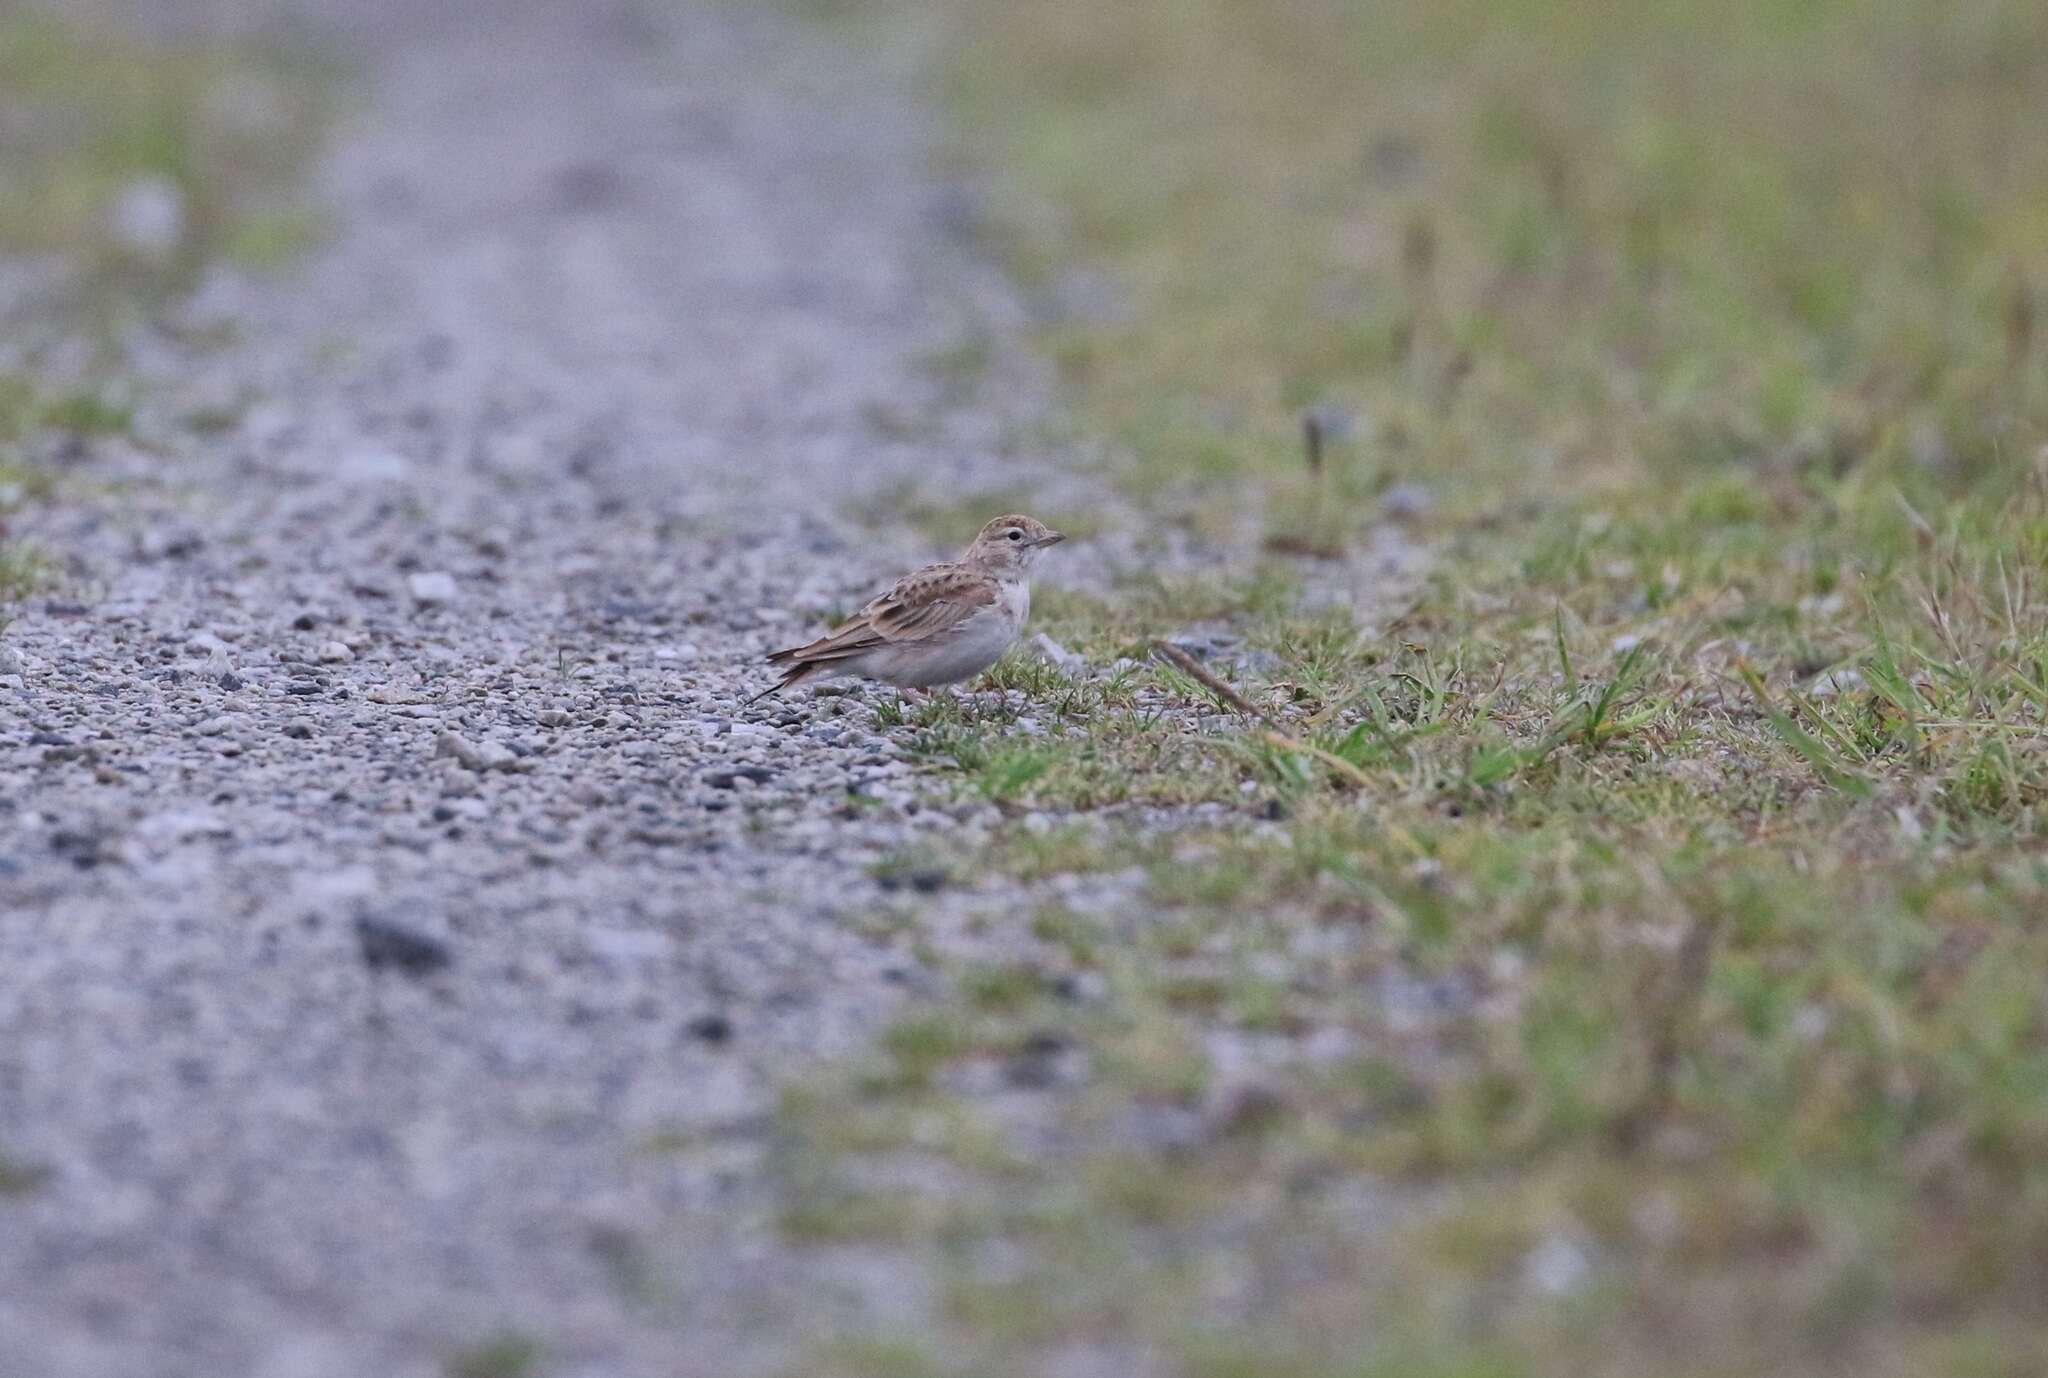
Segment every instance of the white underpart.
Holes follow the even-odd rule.
[[[890,645],[841,662],[842,672],[874,679],[896,686],[921,688],[955,683],[970,678],[994,664],[1015,639],[1029,614],[1029,585],[1017,579],[1000,584],[997,601],[965,619],[947,635],[911,644]]]

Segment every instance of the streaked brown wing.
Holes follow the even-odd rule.
[[[771,662],[804,664],[845,659],[890,643],[939,636],[995,601],[996,591],[984,574],[956,565],[935,565],[908,575],[827,636],[801,646],[775,652],[768,657]]]
[[[882,644],[884,639],[871,623],[867,612],[863,611],[827,635],[812,642],[771,653],[767,658],[772,663],[804,663],[845,658]]]

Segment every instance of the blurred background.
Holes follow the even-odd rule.
[[[249,5],[69,3],[0,5],[0,454],[0,601],[26,597],[51,557],[5,537],[5,511],[49,491],[64,467],[64,453],[85,439],[129,436],[137,397],[123,337],[154,323],[215,264],[262,275],[284,270],[314,241],[320,221],[298,182],[327,119],[334,84],[323,54],[275,10]],[[197,418],[202,429],[234,418]]]
[[[1768,495],[1876,469],[1953,487],[2030,452],[2045,435],[2036,304],[2048,215],[2048,15],[2006,0],[1736,0],[1722,4],[1425,4],[1290,0],[1008,6],[965,1],[890,17],[916,27],[962,163],[984,170],[984,225],[1044,312],[1044,341],[1078,395],[1130,455],[1133,481],[1194,488],[1264,462],[1294,468],[1301,408],[1337,402],[1367,421],[1375,482],[1410,472],[1447,475],[1474,504],[1570,484],[1621,485],[1735,464]],[[109,293],[176,286],[209,257],[259,267],[283,264],[319,230],[290,187],[331,111],[333,35],[375,22],[375,5],[15,0],[3,13],[0,240],[11,256],[65,259]],[[882,0],[790,0],[849,33],[894,9]]]
[[[1857,472],[1955,488],[2027,460],[2045,433],[2038,313],[2048,211],[2048,12],[1999,0],[1737,0],[1733,3],[1348,3],[1344,0],[1218,0],[1102,6],[1055,3],[963,6],[946,42],[947,90],[969,147],[1027,193],[999,221],[1022,272],[1073,308],[1077,329],[1052,331],[1051,346],[1069,378],[1149,472],[1166,482],[1234,470],[1252,455],[1292,464],[1298,408],[1338,399],[1370,420],[1370,452],[1388,471],[1436,474],[1467,508],[1573,486],[1687,483],[1710,471],[1740,474],[1771,502]],[[1109,274],[1092,294],[1076,266]]]
[[[1193,864],[1145,852],[1166,936],[1108,934],[1050,902],[1033,932],[1116,983],[1118,1015],[1091,1022],[1001,971],[887,1045],[890,1068],[785,1106],[795,1139],[854,1154],[917,1124],[958,1127],[952,1060],[1039,1037],[1044,1019],[1112,1070],[1059,1142],[1056,1175],[948,1139],[956,1166],[995,1181],[936,1219],[793,1201],[790,1238],[830,1246],[856,1238],[942,1262],[1014,1249],[1009,1274],[950,1293],[949,1345],[914,1337],[834,1350],[809,1373],[1107,1372],[1018,1367],[1106,1335],[1203,1377],[2048,1373],[2048,876],[2037,855],[2047,782],[2048,618],[2034,592],[2048,543],[2048,5],[2030,0],[785,0],[855,61],[908,52],[957,226],[1013,280],[1057,398],[1046,432],[1155,527],[1235,563],[1218,607],[1284,666],[1292,701],[1380,686],[1370,730],[1339,721],[1311,742],[1380,792],[1354,809],[1306,758],[1276,765],[1274,827]],[[49,499],[75,438],[131,428],[122,341],[217,268],[280,280],[331,231],[303,178],[360,88],[338,35],[375,17],[353,7],[98,3],[0,6],[0,512]],[[1176,966],[1283,900],[1324,929],[1368,912],[1404,915],[1393,945],[1422,983],[1327,994],[1364,1026],[1403,1001],[1459,1014],[1426,1037],[1379,1026],[1368,1052],[1257,1088],[1206,1137],[1127,1128],[1184,1091],[1215,1027],[1300,1033],[1295,947],[1236,983],[1175,981]],[[1371,628],[1277,612],[1259,589],[1348,570],[1390,524],[1431,555],[1431,576]],[[1129,596],[1046,603],[1061,638],[1103,662],[1130,649]],[[0,599],[25,597],[46,558],[0,530]],[[1083,864],[1046,845],[1011,865],[1037,879]],[[932,368],[985,368],[973,337]],[[1305,416],[1327,443],[1306,462]]]

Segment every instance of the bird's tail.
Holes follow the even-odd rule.
[[[748,707],[777,693],[797,686],[824,673],[824,666],[817,663],[808,663],[783,671],[783,678],[768,688],[746,700],[742,707]]]

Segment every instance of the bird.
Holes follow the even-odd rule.
[[[958,560],[934,563],[904,576],[850,618],[817,640],[773,652],[767,658],[783,676],[777,683],[747,701],[749,705],[778,692],[827,677],[854,676],[879,681],[910,693],[963,681],[994,664],[1020,633],[1030,609],[1029,571],[1045,551],[1066,537],[1033,517],[1009,513],[989,520]]]

